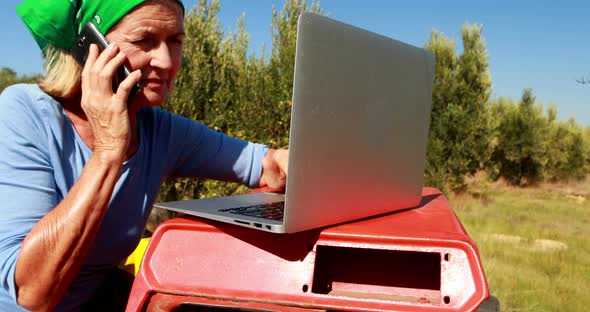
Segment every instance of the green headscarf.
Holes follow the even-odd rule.
[[[106,34],[121,18],[134,8],[146,0],[24,0],[17,8],[17,12],[29,29],[42,50],[49,45],[69,51],[74,43],[83,26],[90,20],[102,34]],[[182,6],[181,0],[177,0],[180,4]]]

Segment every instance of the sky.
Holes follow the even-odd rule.
[[[525,88],[531,88],[538,102],[546,107],[553,102],[558,108],[558,119],[566,120],[574,116],[581,125],[590,126],[590,84],[578,84],[575,79],[590,78],[590,1],[556,1],[538,0],[454,1],[416,0],[408,1],[386,0],[322,0],[320,5],[330,17],[419,47],[424,46],[432,30],[436,29],[455,41],[458,52],[462,52],[460,28],[465,22],[481,24],[488,51],[490,70],[492,78],[492,98],[499,97],[520,98]],[[8,67],[20,74],[42,73],[41,53],[26,28],[14,11],[20,0],[1,0],[0,5],[0,61],[0,67]],[[218,17],[225,32],[236,28],[236,20],[245,13],[246,29],[251,37],[249,50],[259,56],[264,43],[268,49],[272,46],[270,29],[273,4],[279,10],[283,5],[283,0],[221,0],[221,7]],[[188,9],[197,1],[193,0],[183,0]]]

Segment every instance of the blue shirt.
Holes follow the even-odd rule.
[[[136,154],[124,163],[110,201],[109,206],[94,243],[80,271],[58,306],[57,310],[74,310],[91,298],[106,274],[128,256],[134,249],[141,237],[151,209],[161,185],[166,178],[188,176],[240,182],[254,188],[257,184],[262,170],[262,160],[268,149],[263,145],[251,143],[226,136],[194,121],[157,108],[145,107],[138,112],[139,146]],[[0,311],[16,311],[25,310],[16,305],[15,270],[18,253],[25,237],[37,222],[57,205],[66,195],[80,175],[92,152],[80,137],[60,104],[35,85],[16,85],[6,88],[0,96]]]

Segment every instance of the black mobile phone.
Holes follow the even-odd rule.
[[[92,22],[87,22],[77,39],[71,50],[72,55],[80,65],[82,68],[84,65],[88,55],[90,44],[94,43],[98,45],[100,51],[102,52],[109,44],[107,40],[100,32]],[[118,69],[113,78],[112,84],[113,92],[116,92],[119,85],[131,72],[127,66],[123,65]],[[138,82],[131,91],[128,98],[128,104],[129,106],[129,101],[137,92],[141,88],[141,84]]]

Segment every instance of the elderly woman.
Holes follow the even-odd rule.
[[[175,0],[27,0],[16,9],[45,53],[47,68],[46,77],[37,85],[17,85],[7,88],[0,97],[0,267],[0,311],[41,310],[86,310],[108,284],[117,265],[132,252],[139,240],[161,183],[170,176],[191,176],[241,182],[252,187],[262,186],[283,187],[287,172],[287,152],[235,139],[211,130],[203,125],[158,108],[169,94],[180,65],[184,33],[182,4]],[[83,70],[68,53],[80,29],[88,21],[92,21],[111,43],[103,52],[92,44]],[[116,69],[126,63],[132,72],[114,91],[111,82]],[[143,87],[127,104],[129,92],[138,81]]]

